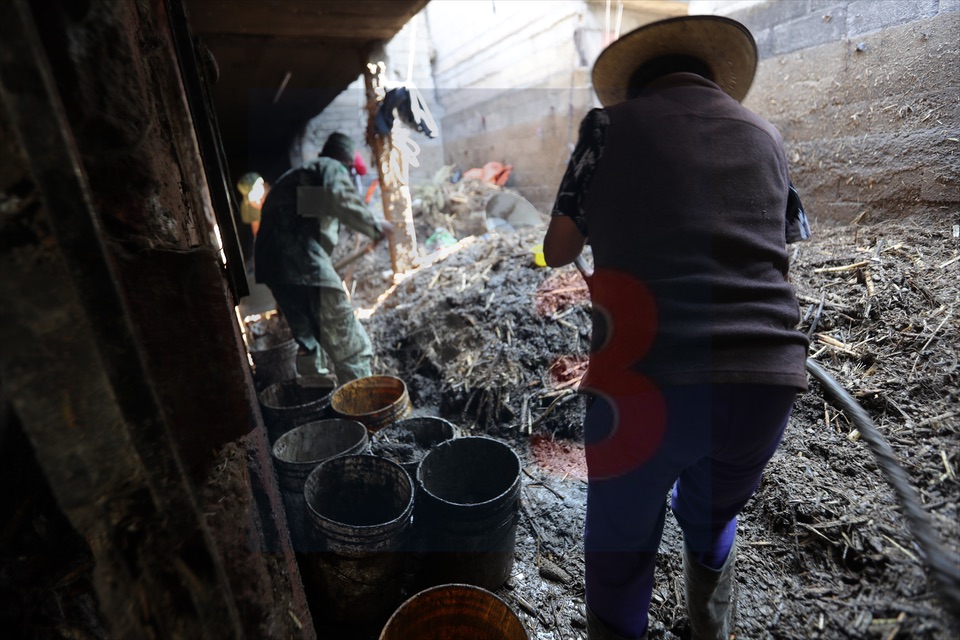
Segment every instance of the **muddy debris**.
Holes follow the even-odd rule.
[[[537,268],[530,249],[542,240],[542,228],[461,237],[402,279],[393,280],[384,246],[355,263],[353,301],[376,346],[375,372],[400,377],[407,385],[414,414],[447,418],[462,435],[490,435],[510,444],[522,462],[514,569],[497,594],[517,615],[533,640],[581,640],[586,637],[583,583],[583,526],[587,485],[580,426],[585,403],[575,391],[589,350],[590,303],[575,268]],[[892,638],[952,640],[960,634],[923,566],[924,552],[904,520],[902,507],[853,421],[812,380],[810,390],[799,398],[783,441],[741,518],[737,584],[739,638],[783,639]],[[810,357],[834,377],[870,415],[915,489],[946,556],[960,559],[960,309],[960,239],[954,234],[955,216],[943,215],[816,228],[813,240],[791,247],[791,277],[801,301],[800,329],[811,336]],[[48,560],[68,551],[55,533],[63,518],[50,494],[8,491],[9,512],[18,514],[5,528],[4,546],[13,572],[2,595],[12,632],[33,638],[55,628],[78,637],[108,637],[97,610],[88,551],[74,553],[62,573],[47,573]],[[297,602],[275,585],[288,569],[267,553],[266,564],[252,561],[248,521],[251,505],[239,499],[255,465],[248,436],[222,449],[198,495],[222,552],[237,580],[250,588],[237,592],[238,601],[272,610],[265,627],[249,630],[263,637],[294,637],[300,624]],[[652,596],[650,637],[656,640],[689,638],[682,596],[680,529],[668,514],[657,564],[657,580]],[[22,454],[5,467],[12,488],[25,486]]]
[[[586,490],[580,427],[585,403],[575,391],[589,350],[590,310],[586,288],[575,268],[546,269],[535,266],[530,249],[543,239],[540,228],[461,239],[445,256],[389,285],[354,298],[377,349],[376,368],[407,380],[414,407],[428,407],[469,433],[484,433],[510,441],[525,462],[516,570],[498,594],[511,604],[536,640],[584,638],[582,535]],[[799,399],[782,444],[757,493],[740,518],[742,550],[738,580],[739,638],[955,638],[958,632],[923,567],[923,552],[907,527],[892,489],[850,418],[814,382]],[[865,407],[906,471],[948,556],[960,558],[958,512],[960,445],[960,316],[957,311],[960,244],[948,215],[816,228],[814,239],[791,247],[791,277],[801,302],[800,329],[811,336],[810,355]],[[686,638],[689,634],[682,600],[681,535],[674,519],[667,517],[651,611],[651,638]],[[543,575],[543,566],[555,565],[572,580],[555,580]]]

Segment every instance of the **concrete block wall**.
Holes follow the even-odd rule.
[[[586,76],[579,66],[573,31],[583,24],[584,3],[578,2],[431,2],[427,7],[437,50],[435,75],[443,112],[444,162],[465,171],[493,160],[514,166],[508,183],[543,212],[549,210],[579,125],[587,106],[582,95]]]
[[[690,0],[688,13],[726,15],[742,22],[749,27],[758,43],[761,59],[813,46],[827,42],[825,34],[834,34],[838,37],[851,37],[957,10],[960,0]]]
[[[585,87],[587,69],[577,69],[560,77],[548,78],[538,86],[510,91],[489,91],[475,90],[476,99],[469,108],[449,114],[444,118],[445,144],[445,162],[465,169],[482,166],[485,162],[493,160],[512,165],[511,179],[507,186],[515,189],[544,213],[549,212],[573,145],[576,141],[579,123],[594,98],[592,91]],[[567,83],[567,87],[557,87],[558,83]]]
[[[960,29],[960,0],[694,0],[686,2],[629,2],[620,19],[620,34],[649,21],[687,12],[727,14],[745,23],[756,37],[761,58],[757,77],[745,104],[776,124],[785,136],[793,177],[815,219],[847,221],[864,214],[877,219],[933,211],[956,212],[960,201],[960,172],[957,142]],[[547,213],[584,113],[597,104],[590,88],[589,70],[600,50],[616,35],[604,1],[480,0],[432,0],[420,15],[417,32],[414,81],[426,97],[442,134],[435,141],[414,133],[414,140],[421,145],[420,168],[410,172],[413,184],[427,179],[444,164],[456,164],[462,171],[492,160],[515,165],[510,184]],[[330,131],[341,130],[364,139],[363,86],[359,80],[310,124],[297,158],[313,157]],[[405,77],[410,41],[410,24],[387,47],[393,77]]]
[[[598,105],[590,85],[590,68],[605,44],[615,37],[615,14],[606,19],[606,2],[590,1],[545,2],[541,0],[500,2],[451,0],[434,0],[426,7],[437,52],[435,68],[436,85],[443,111],[444,161],[465,170],[493,160],[513,165],[509,187],[516,189],[544,214],[549,212],[578,133],[580,121],[588,109]],[[687,12],[683,2],[630,2],[620,17],[620,34],[652,20]]]
[[[791,166],[791,176],[814,220],[846,223],[856,219],[879,220],[922,214],[941,216],[948,225],[960,220],[960,146],[957,125],[960,120],[960,10],[959,0],[769,0],[757,2],[698,1],[690,2],[690,12],[726,14],[748,25],[757,40],[761,58],[756,79],[744,104],[773,122],[783,134]]]
[[[421,167],[411,169],[411,184],[427,180],[445,164],[453,164],[463,171],[492,160],[514,165],[510,186],[518,190],[543,212],[549,211],[577,134],[580,121],[590,107],[599,106],[590,87],[589,69],[605,44],[615,38],[616,9],[607,16],[605,0],[509,0],[432,0],[418,17],[413,80],[429,102],[431,112],[440,127],[440,137],[432,140],[418,133],[412,137],[422,147],[418,159]],[[362,142],[366,123],[362,80],[358,80],[310,123],[300,144],[291,151],[293,163],[314,157],[331,131],[340,130]],[[620,34],[648,21],[687,12],[683,1],[628,2],[619,18]],[[397,79],[405,77],[410,48],[412,24],[408,24],[387,46],[388,74]],[[367,175],[366,184],[375,176]]]
[[[561,11],[555,8],[555,3],[482,3],[440,2],[427,5],[427,12],[434,30],[445,35],[435,37],[438,54],[435,69],[436,80],[446,112],[455,112],[468,108],[474,101],[486,99],[484,94],[476,91],[510,91],[535,86],[559,70],[569,70],[573,65],[574,57],[572,21],[575,16],[576,3],[558,3],[567,10]],[[456,31],[460,31],[461,37],[453,39]],[[491,12],[494,6],[498,7],[497,13]],[[466,24],[475,26],[464,30]]]

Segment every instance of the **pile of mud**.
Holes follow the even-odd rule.
[[[555,271],[535,266],[532,247],[542,240],[543,229],[531,229],[466,238],[448,249],[446,258],[411,273],[373,304],[366,326],[377,349],[376,370],[395,372],[407,382],[414,406],[436,407],[441,414],[470,430],[531,433],[538,427],[559,435],[574,435],[580,421],[563,408],[578,406],[574,390],[589,348],[590,324],[587,286],[573,268]]]
[[[587,290],[573,267],[554,270],[536,267],[531,253],[544,231],[532,229],[463,239],[443,256],[393,284],[375,269],[369,279],[384,284],[354,298],[377,350],[376,369],[405,379],[414,405],[447,418],[467,432],[491,433],[513,442],[527,463],[516,573],[501,595],[519,612],[534,638],[582,638],[582,526],[586,486],[576,472],[555,473],[539,460],[545,442],[577,457],[583,403],[574,391],[589,349],[590,321]],[[924,572],[921,550],[902,518],[899,504],[855,425],[812,380],[810,391],[800,398],[784,440],[757,494],[742,515],[739,590],[740,636],[754,638],[953,638],[949,618]],[[791,277],[801,299],[801,330],[811,336],[810,355],[864,406],[904,467],[950,557],[960,557],[957,466],[960,461],[960,322],[957,311],[960,243],[946,217],[817,229],[812,241],[792,246]],[[685,638],[678,528],[668,516],[652,605],[653,638]]]

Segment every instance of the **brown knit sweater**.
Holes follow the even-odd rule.
[[[589,235],[597,277],[610,273],[627,274],[652,294],[655,313],[646,317],[597,308],[595,299],[593,349],[603,348],[610,333],[621,335],[605,347],[614,347],[623,334],[653,330],[652,343],[630,368],[663,383],[756,383],[807,388],[805,365],[808,340],[797,328],[799,309],[795,293],[787,280],[788,260],[784,238],[789,176],[781,137],[776,128],[725,94],[717,85],[697,75],[684,73],[664,77],[648,93],[607,109],[609,120],[603,150],[583,202],[585,232]],[[632,287],[625,287],[622,295],[636,295]]]

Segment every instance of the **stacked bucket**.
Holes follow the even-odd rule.
[[[301,387],[294,378],[271,383],[259,395],[293,543],[316,626],[346,637],[373,637],[378,630],[382,640],[462,637],[480,640],[527,640],[528,636],[511,609],[491,592],[502,586],[512,572],[520,496],[520,459],[504,442],[486,437],[458,437],[451,422],[432,416],[409,417],[413,411],[404,381],[389,375],[356,379],[332,390]],[[410,442],[410,448],[386,445],[400,441]]]
[[[275,383],[296,378],[296,356],[299,346],[292,337],[289,327],[280,315],[267,318],[260,318],[247,324],[247,337],[254,381],[258,392]]]

